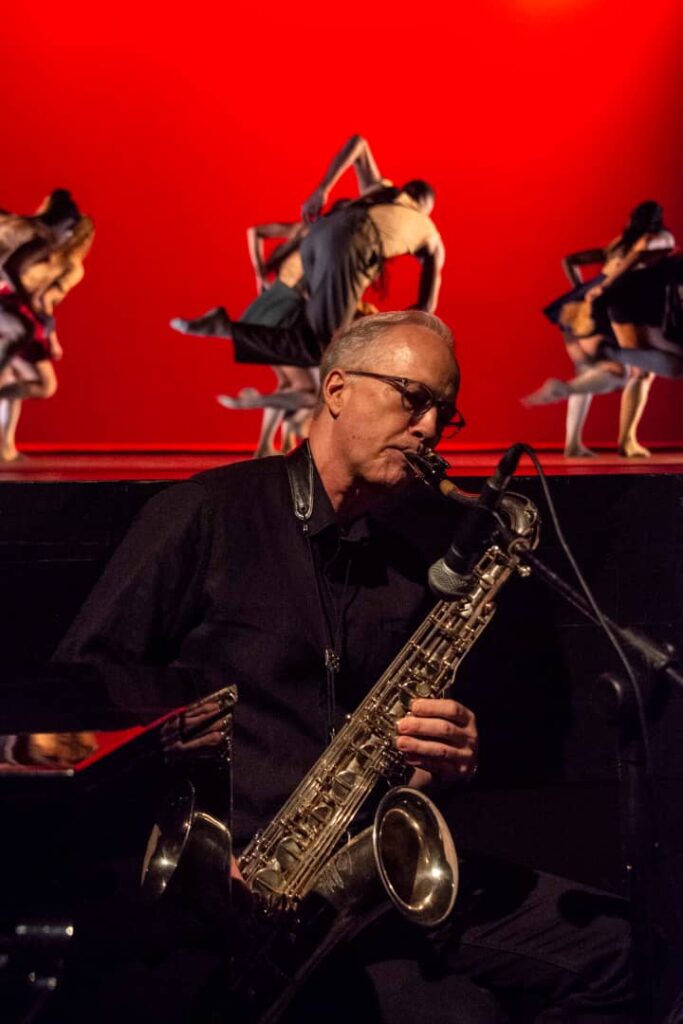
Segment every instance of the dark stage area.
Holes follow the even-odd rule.
[[[621,668],[602,633],[533,577],[512,580],[500,597],[496,618],[466,660],[456,682],[456,695],[477,712],[482,739],[478,780],[451,799],[446,809],[457,844],[618,892],[625,891],[626,875],[621,847],[617,728],[596,709],[595,686],[599,674]],[[46,706],[33,696],[26,714],[16,677],[32,677],[48,659],[129,523],[147,499],[173,481],[238,457],[218,454],[40,454],[0,474],[0,556],[3,578],[2,642],[5,665],[14,666],[11,702],[3,701],[3,732],[23,731],[32,712],[38,716],[32,727],[46,733],[61,728],[65,710],[79,729],[99,730],[101,690],[70,686],[61,705],[59,679]],[[659,453],[648,461],[624,461],[611,454],[578,463],[553,454],[541,456],[563,530],[602,608],[613,620],[679,646],[683,638],[683,467],[679,453]],[[662,830],[675,876],[683,876],[683,701],[678,694],[652,726],[653,769]],[[572,577],[555,535],[540,487],[525,458],[511,486],[537,503],[543,522],[539,553],[562,577]],[[467,453],[450,456],[453,472],[464,489],[477,492],[501,453]],[[675,897],[664,885],[651,905],[659,916]],[[76,842],[80,825],[71,813],[65,818]],[[142,843],[145,823],[135,818],[135,842]],[[50,819],[50,829],[58,835],[61,815]],[[126,815],[130,793],[116,811]]]

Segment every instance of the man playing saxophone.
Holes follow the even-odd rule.
[[[406,453],[430,450],[460,419],[456,407],[459,373],[449,329],[431,314],[412,311],[366,317],[340,334],[327,349],[321,369],[321,392],[304,458],[309,491],[293,491],[285,460],[273,458],[216,469],[168,489],[147,504],[59,649],[58,660],[98,665],[177,666],[239,686],[234,739],[235,803],[233,838],[238,853],[268,824],[434,603],[426,588],[427,568],[448,548],[453,513],[425,489],[416,489]],[[566,920],[560,908],[570,884],[538,873],[532,891],[475,923],[462,916],[438,936],[440,970],[401,978],[401,1000],[382,986],[381,973],[366,974],[367,962],[423,957],[431,939],[389,914],[348,950],[334,954],[296,997],[284,1019],[292,1024],[347,1022],[350,1017],[387,1024],[519,1020],[625,1023],[632,1020],[628,930],[616,901],[608,913],[605,897],[589,923]],[[415,786],[464,783],[476,770],[477,732],[474,714],[455,698],[416,698],[397,722],[395,742]],[[219,951],[206,949],[206,970],[195,972],[196,988],[170,977],[163,1020],[199,1022],[200,985],[221,969]],[[475,872],[478,890],[491,875]],[[513,1016],[524,996],[523,1016]]]

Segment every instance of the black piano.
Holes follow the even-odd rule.
[[[210,683],[182,670],[112,674],[105,680],[83,671],[54,668],[27,676],[17,673],[3,684],[0,711],[0,789],[3,825],[0,847],[0,1002],[4,1024],[50,1021],[183,1019],[186,1005],[216,966],[224,927],[230,900],[231,728],[236,689],[225,686],[207,694]],[[201,885],[192,869],[201,860]]]

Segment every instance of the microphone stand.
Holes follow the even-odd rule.
[[[636,1002],[636,1019],[643,1024],[654,1021],[654,978],[658,963],[662,938],[650,910],[656,890],[659,854],[667,852],[660,850],[647,765],[646,746],[638,720],[638,696],[629,677],[605,673],[597,679],[596,694],[602,713],[618,725],[621,849],[632,910],[634,953],[634,982]],[[661,718],[675,690],[683,692],[683,674],[673,646],[659,644],[642,632],[623,627],[603,615],[603,622],[623,646],[639,655],[649,670],[647,676],[638,680],[644,714],[643,727]],[[502,528],[500,532],[515,552],[543,582],[595,624],[602,625],[589,603],[580,593],[550,568],[511,531]]]

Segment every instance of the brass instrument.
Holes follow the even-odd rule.
[[[414,698],[443,696],[451,686],[459,665],[495,613],[494,598],[513,572],[527,573],[520,554],[538,543],[539,519],[536,507],[521,494],[504,493],[497,510],[507,529],[497,538],[494,524],[487,546],[472,569],[469,586],[453,600],[439,600],[265,830],[255,836],[238,859],[242,876],[278,930],[288,932],[286,957],[277,964],[278,986],[265,980],[270,965],[258,958],[245,984],[256,1004],[246,1018],[265,1024],[275,1021],[313,968],[343,938],[347,939],[385,908],[387,896],[404,916],[420,925],[433,926],[445,920],[454,905],[458,882],[458,864],[453,840],[441,814],[426,794],[402,785],[389,790],[379,804],[373,825],[345,843],[344,838],[363,803],[380,779],[390,779],[405,765],[395,746],[396,722],[408,712]],[[293,952],[297,932],[303,935],[304,961],[300,963]],[[320,907],[334,919],[320,928]],[[438,474],[432,455],[431,475]],[[276,940],[268,943],[271,957]]]

